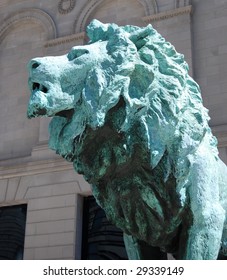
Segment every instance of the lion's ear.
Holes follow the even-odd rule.
[[[101,22],[95,19],[91,21],[91,22],[87,27],[86,32],[89,38],[92,43],[96,42],[100,40],[104,41],[108,39],[115,31],[119,27],[115,24],[104,24]]]
[[[101,40],[99,39],[105,36],[103,35],[107,32],[108,26],[107,24],[104,24],[99,21],[95,19],[90,22],[90,23],[87,27],[86,31],[88,36],[92,42],[97,42],[95,41]]]
[[[139,49],[143,47],[146,43],[149,36],[153,36],[158,34],[157,33],[155,29],[150,25],[146,26],[148,27],[142,28],[141,28],[133,32],[129,37],[130,40],[136,45],[137,49]]]

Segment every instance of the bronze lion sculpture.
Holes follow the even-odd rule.
[[[28,117],[46,116],[53,117],[49,127],[50,133],[49,146],[66,159],[72,162],[76,171],[84,176],[91,185],[93,193],[98,203],[105,211],[107,216],[115,225],[123,230],[127,252],[130,259],[153,259],[152,250],[160,250],[159,258],[163,258],[163,253],[171,253],[178,259],[212,259],[223,258],[227,253],[227,167],[218,157],[217,142],[208,125],[208,111],[203,106],[199,87],[188,73],[188,66],[181,54],[155,30],[149,25],[144,28],[133,26],[120,27],[115,24],[104,24],[94,19],[87,28],[87,34],[90,40],[86,46],[74,46],[67,55],[32,59],[29,64],[29,86],[31,93],[28,109]]]

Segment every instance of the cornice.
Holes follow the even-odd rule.
[[[45,43],[45,46],[46,48],[55,46],[68,43],[73,42],[79,40],[84,40],[85,38],[85,32],[83,32],[75,34],[62,37],[56,39],[50,40]]]
[[[46,160],[31,162],[20,164],[19,164],[12,166],[8,166],[0,167],[0,180],[24,176],[28,176],[40,174],[56,172],[68,170],[73,170],[73,166],[72,163],[70,163],[63,159],[56,159],[54,160]]]
[[[192,7],[191,5],[189,6],[179,8],[169,11],[163,12],[156,14],[150,15],[142,18],[143,21],[148,24],[149,23],[157,21],[159,21],[167,19],[181,15],[186,14],[191,14],[192,12]]]

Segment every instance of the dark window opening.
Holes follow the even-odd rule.
[[[0,207],[0,260],[19,260],[23,259],[24,248],[25,230],[26,221],[27,205],[22,205],[12,206]]]
[[[108,221],[104,212],[98,205],[93,197],[91,196],[84,199],[83,231],[82,236],[83,236],[82,245],[82,259],[93,260],[115,260],[113,259],[123,260],[128,259],[124,244],[123,237],[123,232],[117,228]]]

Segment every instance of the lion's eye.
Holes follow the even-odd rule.
[[[88,54],[89,52],[87,49],[73,48],[68,54],[67,56],[69,61],[73,60],[85,54]]]

